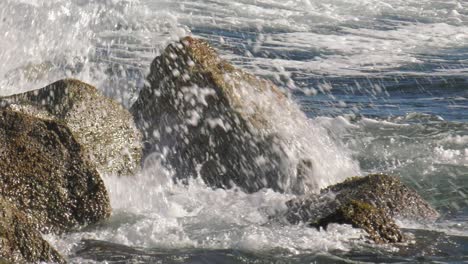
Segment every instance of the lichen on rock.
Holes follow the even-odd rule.
[[[20,210],[30,217],[33,224],[42,232],[60,232],[72,230],[80,226],[97,222],[109,218],[111,209],[108,195],[103,182],[94,166],[84,154],[82,147],[77,141],[70,129],[60,122],[42,119],[9,110],[0,110],[0,196],[9,200]]]
[[[122,175],[132,175],[139,170],[142,152],[140,133],[134,124],[132,115],[118,103],[104,96],[93,86],[74,79],[64,79],[40,89],[20,94],[0,98],[0,107],[6,108],[45,119],[55,120],[63,122],[70,128],[91,162],[95,164],[96,168],[103,173]]]

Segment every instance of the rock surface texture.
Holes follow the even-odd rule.
[[[398,178],[380,174],[376,174],[363,177],[355,177],[321,190],[320,194],[313,194],[305,197],[292,200],[287,203],[289,209],[285,217],[292,223],[306,222],[312,226],[325,228],[330,223],[350,224],[366,231],[371,239],[379,243],[394,242],[400,242],[404,240],[403,235],[394,222],[394,218],[399,218],[430,221],[436,220],[440,215],[434,209],[413,190],[404,185]]]
[[[98,172],[85,156],[80,145],[74,137],[70,129],[58,122],[51,120],[45,120],[9,110],[0,110],[0,196],[9,200],[20,210],[30,217],[36,228],[43,232],[61,232],[71,230],[79,226],[96,222],[108,218],[111,210],[107,192]]]
[[[41,118],[60,121],[64,122],[71,130],[83,148],[90,161],[94,163],[100,172],[121,175],[132,175],[139,169],[142,156],[141,135],[134,124],[132,115],[119,104],[110,99],[105,97],[94,87],[80,81],[71,79],[65,79],[49,85],[41,89],[7,97],[0,97],[0,106]]]
[[[249,192],[253,192],[265,187],[272,188],[278,191],[284,191],[292,175],[289,167],[283,164],[287,159],[286,151],[280,143],[282,139],[271,129],[272,125],[269,116],[269,111],[287,102],[286,98],[277,87],[270,82],[256,77],[232,66],[226,61],[221,59],[215,51],[204,41],[187,37],[179,42],[168,46],[162,54],[153,61],[148,79],[149,85],[141,91],[138,99],[131,109],[137,125],[142,130],[146,144],[144,152],[146,156],[153,152],[162,153],[165,162],[174,170],[178,179],[201,176],[208,185],[215,187],[230,187],[236,185]],[[266,96],[268,100],[258,101]]]
[[[44,262],[53,263],[64,263],[66,262],[59,253],[48,244],[48,242],[43,239],[41,235],[34,227],[30,220],[25,214],[21,212],[13,205],[4,199],[0,197],[0,263],[40,263]]]

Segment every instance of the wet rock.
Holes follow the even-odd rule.
[[[283,104],[288,104],[287,99],[274,84],[236,68],[226,61],[221,59],[215,51],[204,41],[187,37],[179,42],[168,46],[162,54],[153,61],[148,79],[149,85],[141,91],[138,99],[131,108],[137,126],[142,130],[146,145],[144,150],[145,156],[155,152],[161,153],[167,165],[173,168],[177,179],[201,176],[208,185],[215,187],[231,187],[236,184],[246,191],[253,192],[265,187],[280,191],[284,191],[292,178],[290,168],[283,163],[288,160],[286,151],[281,144],[282,138],[271,130],[273,121],[269,118],[269,111]],[[259,99],[267,96],[268,100],[259,101]]]
[[[0,264],[13,264],[13,262],[7,260],[6,258],[0,257]]]
[[[0,106],[45,119],[62,121],[71,129],[77,140],[82,146],[90,161],[94,163],[100,172],[121,175],[132,175],[139,169],[142,156],[141,135],[134,124],[132,115],[120,105],[112,100],[103,96],[96,88],[80,81],[71,79],[65,79],[54,83],[41,89],[7,97],[0,98]]]
[[[309,224],[313,227],[326,229],[329,223],[350,224],[356,228],[361,228],[366,231],[370,239],[378,243],[392,243],[403,242],[404,238],[403,234],[392,218],[383,210],[377,208],[371,204],[355,200],[352,200],[347,203],[337,208],[336,212]]]
[[[5,197],[31,218],[38,229],[42,232],[60,232],[70,230],[80,226],[100,221],[109,217],[111,209],[108,195],[103,182],[95,168],[84,155],[81,145],[75,139],[70,129],[58,122],[51,120],[45,120],[9,110],[0,110],[0,197]]]
[[[398,178],[381,174],[375,174],[364,177],[355,177],[321,190],[320,194],[312,194],[305,197],[292,200],[287,203],[288,209],[286,216],[289,222],[294,223],[305,222],[315,227],[325,227],[330,223],[345,223],[366,230],[372,240],[379,242],[403,242],[403,235],[394,222],[396,218],[412,219],[416,220],[433,221],[440,216],[434,209],[413,190],[403,184]]]
[[[57,263],[66,263],[62,256],[42,238],[41,234],[36,230],[28,217],[9,202],[0,197],[0,263],[35,263],[50,262]]]

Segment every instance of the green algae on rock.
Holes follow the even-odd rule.
[[[98,172],[85,156],[80,145],[77,141],[69,128],[58,122],[51,120],[45,120],[10,110],[0,110],[0,195],[6,198],[32,219],[36,227],[42,232],[61,232],[70,230],[83,225],[94,223],[109,217],[111,209],[107,192]]]
[[[341,183],[322,189],[319,194],[312,194],[287,202],[288,209],[286,217],[290,223],[306,222],[315,227],[325,227],[330,223],[346,223],[363,229],[368,232],[371,239],[377,242],[400,242],[404,239],[402,234],[394,222],[394,219],[399,218],[429,221],[435,221],[440,215],[433,208],[413,190],[403,184],[398,178],[381,174],[375,174],[364,177],[355,177],[348,179]]]
[[[12,204],[5,199],[0,197],[0,263],[10,264],[15,263],[41,263],[45,262],[52,263],[66,263],[62,256],[42,238],[41,234],[36,230],[28,217],[24,213],[20,211]]]
[[[95,87],[74,79],[64,79],[56,82],[38,90],[28,92],[7,97],[0,97],[0,106],[35,116],[41,118],[62,121],[71,129],[77,140],[82,146],[90,161],[94,163],[100,172],[121,175],[132,175],[136,173],[140,166],[142,151],[140,133],[134,124],[132,115],[119,104],[101,94]]]
[[[162,54],[153,61],[148,79],[149,85],[141,90],[138,99],[131,108],[137,126],[142,130],[145,143],[145,156],[155,152],[163,154],[166,162],[175,172],[176,179],[200,176],[211,187],[231,187],[235,185],[250,193],[266,187],[279,191],[285,191],[285,185],[290,183],[295,170],[284,164],[288,159],[288,153],[279,142],[285,141],[271,129],[275,120],[271,120],[269,111],[275,110],[288,104],[288,100],[274,84],[236,68],[226,61],[221,59],[213,48],[205,41],[187,37],[179,42],[169,45]],[[264,96],[269,98],[260,101]]]

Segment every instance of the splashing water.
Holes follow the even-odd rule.
[[[319,188],[353,175],[371,172],[388,172],[401,176],[404,181],[414,187],[445,215],[444,220],[432,226],[421,226],[415,223],[400,223],[408,228],[441,231],[448,236],[438,236],[463,247],[467,246],[468,145],[467,108],[468,12],[464,1],[406,0],[364,0],[354,1],[330,0],[255,0],[199,0],[192,1],[136,0],[46,0],[23,1],[3,0],[0,7],[0,96],[39,88],[60,78],[73,77],[91,83],[127,107],[131,105],[143,85],[151,62],[167,44],[189,34],[207,39],[217,47],[223,56],[238,66],[275,81],[298,103],[291,102],[291,112],[284,112],[271,106],[270,117],[278,132],[289,137],[292,152],[307,153],[318,164],[314,169],[314,185]],[[99,245],[110,250],[100,260],[104,261],[120,255],[125,261],[140,255],[141,263],[152,263],[143,257],[154,254],[163,259],[164,254],[183,259],[197,258],[196,249],[208,250],[213,263],[276,261],[298,263],[317,261],[339,262],[345,259],[362,260],[358,252],[366,252],[369,262],[376,256],[389,256],[387,260],[412,261],[412,255],[425,255],[425,250],[411,252],[404,258],[404,249],[394,256],[394,247],[382,249],[367,245],[360,239],[362,233],[347,226],[333,226],[326,232],[278,222],[273,218],[285,210],[284,203],[294,196],[265,190],[249,195],[239,190],[212,190],[196,179],[186,186],[176,185],[170,180],[171,172],[162,167],[156,155],[147,160],[143,173],[130,178],[119,178],[108,174],[104,179],[109,190],[114,214],[108,222],[67,235],[47,237],[56,247],[74,262],[85,263],[82,239],[105,241],[141,250],[131,257],[121,255],[125,250],[114,245]],[[465,253],[460,251],[450,252],[454,256]],[[246,100],[258,99],[247,95]]]
[[[95,84],[107,94],[127,105],[143,82],[148,66],[157,53],[160,47],[187,34],[186,28],[178,25],[174,17],[145,10],[137,1],[38,1],[8,1],[1,2],[0,25],[3,36],[0,40],[2,65],[0,69],[0,74],[5,77],[0,84],[2,94],[11,94],[40,87],[60,78],[73,77]]]

